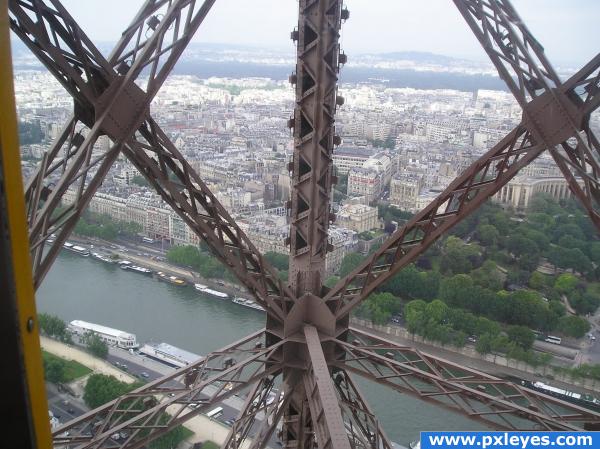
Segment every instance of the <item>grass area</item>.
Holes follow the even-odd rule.
[[[91,373],[92,370],[76,361],[72,360],[67,360],[50,353],[46,351],[42,350],[42,355],[44,360],[59,360],[65,364],[65,383],[67,383]]]
[[[208,440],[204,442],[202,446],[202,449],[219,449],[220,447],[219,445],[214,442]]]
[[[184,426],[182,426],[182,434],[183,436],[182,441],[189,438],[194,435],[194,432]],[[217,448],[219,447],[218,445]]]

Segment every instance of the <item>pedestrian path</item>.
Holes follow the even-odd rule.
[[[89,368],[97,373],[113,376],[119,380],[126,383],[132,383],[136,381],[136,378],[117,369],[109,363],[103,360],[97,358],[73,346],[62,343],[41,335],[40,339],[41,347],[48,352],[68,360],[74,360]]]

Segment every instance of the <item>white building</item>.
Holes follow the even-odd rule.
[[[377,208],[361,204],[344,204],[336,214],[336,224],[340,226],[360,233],[374,229],[379,227]]]
[[[538,193],[544,193],[557,200],[565,199],[571,197],[571,192],[565,178],[561,177],[543,178],[533,178],[524,176],[520,176],[513,179],[493,196],[492,200],[503,205],[514,207],[516,209],[525,209],[529,207],[532,197]]]

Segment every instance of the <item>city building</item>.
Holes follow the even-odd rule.
[[[528,208],[534,195],[538,193],[543,193],[548,195],[557,200],[565,199],[571,197],[571,192],[565,178],[561,177],[551,177],[535,178],[524,176],[518,176],[512,180],[495,194],[491,200],[504,205],[523,210]]]
[[[377,208],[361,204],[344,204],[336,213],[336,224],[341,227],[349,229],[360,233],[374,229],[379,228],[379,224]]]

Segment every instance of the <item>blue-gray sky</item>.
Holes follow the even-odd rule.
[[[347,54],[398,51],[423,51],[478,60],[485,59],[485,55],[451,0],[345,0],[352,17],[343,27],[342,44]],[[557,65],[563,64],[582,65],[599,52],[600,28],[597,23],[600,16],[600,0],[513,0],[513,4],[534,35],[543,45],[550,60]],[[297,0],[218,0],[194,40],[202,42],[252,45],[279,48],[290,46],[289,33],[296,23]],[[65,5],[87,33],[96,41],[115,41],[143,2],[140,0],[63,0]]]

